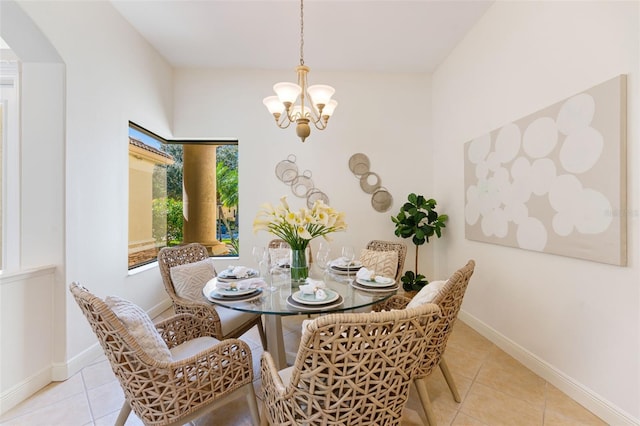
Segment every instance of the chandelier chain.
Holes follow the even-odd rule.
[[[300,66],[304,65],[304,54],[303,50],[304,44],[304,21],[303,4],[303,0],[301,0],[300,5]]]

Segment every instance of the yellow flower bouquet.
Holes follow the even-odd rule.
[[[305,250],[311,240],[321,236],[329,241],[328,234],[346,230],[347,226],[344,220],[344,213],[337,211],[320,200],[316,201],[311,209],[303,208],[296,212],[291,210],[286,200],[286,196],[282,196],[280,205],[274,207],[268,203],[262,205],[253,222],[253,232],[266,231],[278,237],[287,242],[292,250],[291,271],[293,281],[304,281],[308,275],[308,268],[306,264]]]

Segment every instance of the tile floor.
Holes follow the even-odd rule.
[[[447,360],[463,400],[460,404],[454,401],[439,370],[435,371],[426,381],[439,425],[534,425],[538,426],[605,425],[601,420],[553,386],[534,374],[461,321],[457,321],[447,347]],[[100,426],[113,425],[123,402],[123,394],[105,357],[101,357],[65,382],[53,382],[33,396],[0,417],[0,425],[44,426],[49,425],[76,426],[91,425]],[[252,425],[246,409],[246,400],[241,396],[219,407],[216,411],[193,422],[195,426],[208,425]],[[287,351],[295,352],[300,338],[300,325],[305,316],[284,317],[283,324]],[[403,426],[424,425],[426,421],[418,400],[412,395],[403,414]],[[262,350],[257,329],[252,329],[243,338],[253,349],[256,375],[255,385],[258,397],[261,397],[259,362]],[[126,425],[142,425],[133,412]],[[169,310],[158,318],[170,315]]]

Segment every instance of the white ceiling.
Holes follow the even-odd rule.
[[[306,0],[304,4],[304,61],[312,70],[335,71],[362,70],[380,72],[432,72],[443,60],[493,2],[489,0]],[[295,0],[111,0],[114,6],[167,61],[177,67],[207,67],[233,69],[292,69],[300,63],[300,2]]]

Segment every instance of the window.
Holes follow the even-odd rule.
[[[129,269],[156,261],[158,250],[163,247],[192,242],[199,242],[205,245],[213,256],[236,256],[238,252],[237,214],[238,210],[238,158],[237,141],[233,140],[167,140],[133,123],[129,125]]]

